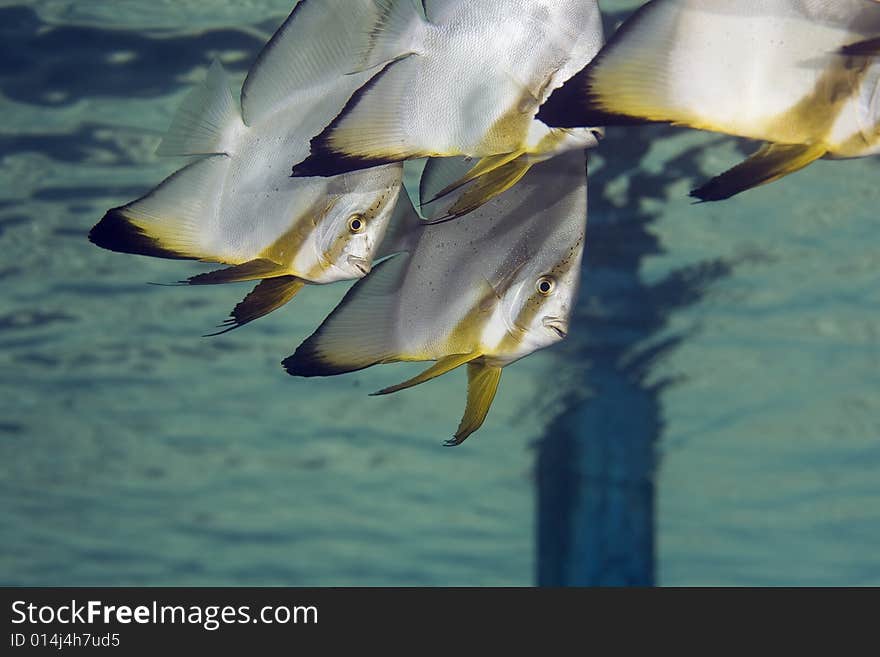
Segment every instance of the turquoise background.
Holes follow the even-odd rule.
[[[414,374],[420,366],[385,366],[330,380],[301,380],[286,376],[279,364],[340,300],[347,284],[310,288],[282,311],[225,337],[202,339],[249,288],[164,288],[146,284],[179,280],[208,266],[110,253],[90,245],[85,235],[106,209],[138,197],[182,163],[152,154],[178,102],[216,56],[240,81],[257,51],[290,10],[290,0],[0,0],[0,498],[0,584],[47,585],[530,585],[536,583],[657,583],[665,585],[880,584],[880,191],[877,159],[818,163],[795,175],[722,204],[692,205],[686,195],[693,185],[737,162],[752,146],[720,136],[661,127],[612,130],[591,161],[591,214],[581,299],[569,341],[508,368],[487,425],[460,449],[441,448],[457,424],[465,398],[461,371],[396,396],[370,399],[365,394]],[[638,552],[648,577],[626,578],[614,562],[597,559],[597,544],[619,543],[616,531],[640,517]],[[591,494],[624,486],[639,491],[638,507],[587,505]],[[639,3],[602,2],[612,25]]]

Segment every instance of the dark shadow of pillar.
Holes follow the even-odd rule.
[[[656,583],[655,517],[657,442],[664,430],[659,393],[671,381],[648,382],[652,363],[687,337],[682,335],[656,344],[673,310],[699,301],[711,283],[728,275],[733,264],[715,260],[674,272],[658,284],[646,285],[639,275],[642,260],[661,251],[648,227],[659,217],[646,210],[645,199],[665,201],[668,185],[683,179],[702,180],[698,157],[703,146],[687,150],[665,165],[660,173],[650,173],[639,167],[653,140],[669,135],[672,127],[611,128],[600,150],[604,163],[590,175],[589,220],[580,303],[574,318],[572,338],[557,351],[568,367],[580,365],[579,382],[539,443],[536,465],[537,503],[537,584],[543,586],[650,586]],[[629,181],[627,198],[610,197],[608,184],[625,176]]]

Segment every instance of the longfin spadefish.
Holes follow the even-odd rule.
[[[257,280],[282,276],[288,273],[286,268],[271,260],[265,259],[256,259],[241,264],[191,277],[184,282],[190,285],[213,285]]]
[[[220,187],[228,169],[230,158],[219,154],[194,162],[169,177],[147,195],[127,205],[110,210],[90,232],[89,239],[98,246],[113,251],[158,257],[180,259],[218,259],[210,246],[213,236],[206,232],[206,226],[210,225],[220,199]]]
[[[385,260],[374,267],[371,273],[356,283],[316,331],[299,346],[293,355],[281,362],[288,374],[305,377],[327,376],[360,370],[379,363],[399,360],[394,327],[397,322],[395,308],[409,259],[408,255],[402,254]]]
[[[825,155],[827,151],[824,145],[782,144],[766,144],[746,160],[691,192],[691,196],[705,202],[723,200],[752,188],[771,182],[803,168]]]
[[[877,37],[850,44],[840,49],[841,54],[849,56],[875,56],[880,55],[880,37]]]
[[[270,313],[286,304],[306,285],[306,281],[294,276],[283,276],[263,280],[240,302],[236,306],[230,314],[229,318],[220,325],[221,330],[207,335],[206,337],[221,335],[245,325]]]
[[[481,360],[468,363],[468,388],[466,409],[458,428],[453,438],[445,442],[445,446],[457,446],[463,442],[483,424],[496,394],[502,371],[501,367],[490,365]]]
[[[164,156],[169,155],[188,156],[192,155],[231,154],[237,133],[244,127],[239,108],[231,93],[228,77],[221,64],[216,59],[208,71],[205,81],[196,87],[184,98],[173,119],[170,128],[157,149],[157,154]]]
[[[375,396],[391,394],[402,390],[416,386],[449,372],[481,356],[479,353],[468,353],[466,354],[455,354],[444,357],[435,362],[432,366],[418,375],[402,383],[385,388],[370,395]]]
[[[422,43],[424,28],[427,23],[421,0],[373,0],[378,13],[376,20],[370,29],[368,41],[360,57],[362,64],[351,73],[361,72],[386,65],[409,55],[418,53]]]

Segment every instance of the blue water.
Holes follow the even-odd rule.
[[[569,341],[508,368],[487,425],[460,449],[441,448],[458,421],[464,398],[464,376],[458,372],[397,396],[369,399],[365,393],[406,378],[420,366],[387,366],[329,380],[294,380],[278,366],[345,293],[346,284],[310,288],[282,311],[224,337],[201,339],[248,290],[155,287],[198,272],[202,266],[105,252],[88,243],[86,233],[105,211],[145,192],[181,163],[152,154],[178,102],[215,56],[240,80],[261,46],[290,10],[290,0],[41,0],[0,2],[0,534],[0,582],[10,584],[514,585],[592,583],[724,584],[880,584],[880,219],[879,161],[819,162],[801,173],[723,204],[693,206],[686,197],[692,184],[737,162],[751,145],[713,135],[656,127],[612,131],[591,162],[591,214],[580,304]],[[611,26],[638,2],[603,2]]]

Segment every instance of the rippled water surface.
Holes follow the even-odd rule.
[[[596,545],[644,514],[648,566],[660,584],[880,584],[880,161],[821,162],[796,175],[723,204],[693,206],[686,197],[693,183],[736,162],[750,146],[722,137],[656,127],[612,131],[592,162],[590,226],[580,306],[570,341],[505,369],[501,390],[486,426],[460,449],[441,448],[458,421],[465,397],[461,371],[397,396],[368,399],[366,393],[407,377],[421,366],[386,366],[335,379],[299,381],[278,366],[341,298],[347,285],[311,287],[281,312],[221,338],[200,338],[247,292],[247,287],[167,288],[146,283],[176,281],[206,266],[102,252],[85,235],[106,209],[139,196],[180,164],[152,154],[179,100],[215,56],[240,80],[261,45],[290,10],[291,0],[0,0],[0,532],[0,582],[12,584],[530,585],[540,572],[601,573],[616,566],[596,561]],[[643,492],[639,507],[596,513],[584,500],[630,485]],[[602,2],[612,25],[638,2]],[[617,465],[643,461],[646,474],[635,482]]]

